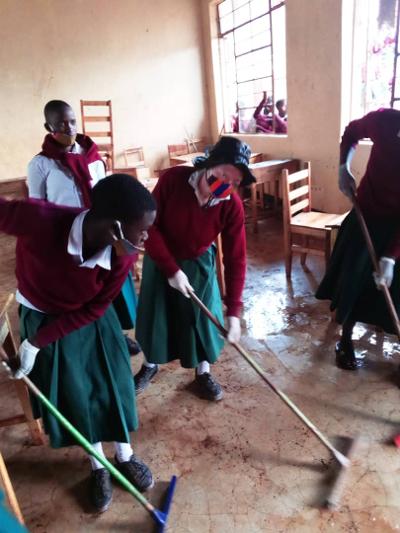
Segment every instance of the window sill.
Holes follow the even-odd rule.
[[[223,135],[236,136],[247,137],[268,138],[272,138],[287,139],[289,135],[285,134],[276,134],[272,133],[268,134],[264,133],[248,133],[232,132],[228,132],[223,134]]]

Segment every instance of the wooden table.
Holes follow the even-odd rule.
[[[188,166],[192,166],[192,160],[196,157],[200,156],[204,156],[206,154],[203,152],[194,152],[196,153],[191,153],[178,156],[174,156],[170,157],[170,162],[172,166],[181,164],[185,164]],[[262,153],[252,153],[250,159],[250,163],[255,163],[262,160]]]
[[[251,185],[251,198],[250,202],[251,210],[251,216],[254,233],[258,232],[259,208],[264,208],[264,194],[269,193],[273,198],[273,205],[272,212],[275,213],[278,211],[278,201],[280,197],[280,182],[283,169],[288,169],[289,173],[296,172],[299,168],[299,160],[295,159],[285,159],[281,160],[268,160],[248,165],[252,173],[256,179],[256,183]]]

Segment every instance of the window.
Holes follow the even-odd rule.
[[[400,0],[353,0],[353,39],[352,43],[353,51],[351,106],[351,118],[358,118],[381,107],[392,107],[400,109],[400,63],[398,59],[399,55],[399,8]]]
[[[286,59],[285,2],[281,0],[224,0],[218,4],[219,36],[225,131],[229,132],[236,131],[252,133],[257,131],[269,133],[280,132],[280,126],[286,127]],[[261,106],[257,120],[253,115],[264,97],[264,102]],[[276,100],[284,100],[284,105],[280,105],[278,110],[275,106]]]

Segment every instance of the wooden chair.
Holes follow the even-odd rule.
[[[15,199],[28,198],[28,192],[27,179],[24,175],[24,177],[20,177],[0,180],[0,196],[9,199]]]
[[[144,167],[145,165],[143,147],[139,146],[140,147],[134,147],[126,149],[123,151],[125,163],[126,168],[133,167]]]
[[[347,213],[341,215],[324,213],[312,211],[311,192],[311,164],[307,161],[305,169],[291,174],[285,168],[282,172],[283,205],[284,243],[286,276],[290,280],[293,253],[301,253],[301,265],[305,268],[307,253],[323,256],[327,265],[337,233],[337,230],[340,226]]]
[[[34,419],[31,408],[28,391],[24,383],[20,380],[14,380],[13,382],[22,410],[23,414],[17,415],[0,420],[0,427],[4,427],[23,423],[27,424],[33,445],[41,445],[45,443],[44,434],[39,421]],[[15,359],[17,355],[17,347],[12,332],[10,322],[8,315],[8,309],[13,299],[13,295],[10,295],[0,313],[0,345],[10,359]],[[8,500],[11,509],[21,524],[25,524],[10,478],[2,455],[0,451],[0,485],[4,490]]]
[[[111,100],[104,101],[100,100],[80,100],[83,133],[88,136],[94,138],[98,147],[99,152],[105,163],[108,171],[114,170],[114,142],[113,138],[112,109]],[[95,139],[101,139],[99,142]]]
[[[194,154],[203,152],[206,143],[204,138],[189,138],[185,139],[185,143],[175,144],[168,145],[168,151],[170,166],[175,166],[185,161],[183,161],[175,158],[193,153]]]
[[[250,164],[250,170],[257,181],[250,186],[250,216],[254,234],[258,232],[258,221],[263,218],[269,215],[276,215],[280,209],[279,206],[282,175],[282,170],[286,169],[290,172],[296,172],[299,168],[299,160],[295,159],[283,159],[281,160],[267,160]],[[266,212],[264,199],[266,194],[270,195],[273,201],[270,211]]]
[[[22,414],[17,415],[0,420],[0,427],[10,426],[22,423],[26,423],[28,427],[33,445],[41,445],[45,443],[44,434],[40,422],[34,418],[32,413],[28,390],[22,380],[12,380],[22,409]],[[16,359],[18,351],[14,337],[12,333],[10,322],[8,315],[8,308],[13,300],[13,295],[9,295],[5,305],[0,312],[0,345],[4,350],[10,359]]]

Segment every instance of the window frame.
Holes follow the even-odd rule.
[[[275,88],[274,65],[273,25],[273,12],[283,7],[286,9],[286,0],[265,0],[266,6],[265,11],[252,18],[251,13],[249,19],[237,25],[233,25],[231,29],[221,32],[221,19],[219,11],[219,6],[225,0],[221,0],[216,3],[217,33],[219,45],[219,56],[220,66],[223,73],[222,94],[224,105],[224,128],[227,122],[227,118],[225,112],[225,100],[226,82],[225,78],[226,60],[224,65],[222,49],[223,45],[223,39],[230,34],[232,34],[234,51],[233,50],[235,70],[236,101],[239,102],[239,85],[242,83],[256,82],[258,80],[270,80],[271,91],[267,96],[272,98],[272,116],[274,116],[275,108]],[[269,44],[247,50],[242,53],[236,53],[235,31],[249,24],[266,16],[269,18]],[[238,81],[237,71],[238,73],[237,62],[238,58],[251,54],[255,52],[269,49],[269,57],[270,71],[266,76],[256,77]],[[239,7],[234,8],[232,4],[232,14],[246,4],[251,5],[251,0],[245,0]],[[272,120],[272,131],[269,133],[260,133],[266,135],[276,135],[276,127],[275,120]],[[253,106],[238,106],[238,113],[242,110],[247,111],[256,108]],[[286,77],[286,85],[287,83],[287,75]]]

